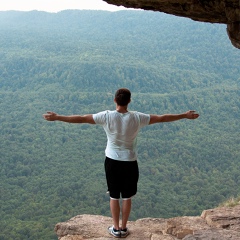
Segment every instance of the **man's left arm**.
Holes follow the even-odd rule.
[[[199,117],[199,113],[198,115],[194,110],[191,110],[184,113],[178,114],[173,114],[155,115],[150,115],[150,120],[149,124],[153,124],[163,122],[170,122],[179,120],[184,119],[188,119],[193,120]]]

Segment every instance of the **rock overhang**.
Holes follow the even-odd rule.
[[[162,12],[176,16],[189,18],[195,21],[214,23],[225,24],[227,25],[227,33],[233,46],[240,49],[240,0],[103,0],[108,3],[119,6],[123,6],[129,8],[148,10]]]

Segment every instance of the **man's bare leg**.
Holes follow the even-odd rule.
[[[122,203],[122,229],[125,229],[127,226],[128,219],[131,211],[131,202],[132,204],[131,198],[124,200],[123,198]]]
[[[113,220],[113,224],[115,229],[118,230],[120,229],[119,224],[120,213],[120,209],[119,200],[117,199],[111,199],[110,197],[110,208]]]

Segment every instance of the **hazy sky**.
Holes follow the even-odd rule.
[[[83,9],[102,10],[106,10],[113,11],[125,9],[123,7],[119,7],[112,5],[108,4],[105,2],[101,0],[0,0],[0,11],[11,10],[27,11],[34,10],[44,11],[51,12],[56,12],[67,9]]]

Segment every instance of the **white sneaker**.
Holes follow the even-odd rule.
[[[114,226],[110,226],[112,227],[108,227],[108,230],[109,234],[113,235],[115,238],[120,238],[121,236],[121,230],[118,230],[114,229]]]
[[[121,237],[124,238],[128,236],[129,235],[129,231],[128,228],[124,228],[126,229],[121,229]]]

